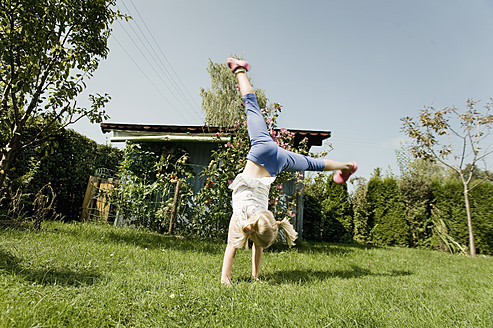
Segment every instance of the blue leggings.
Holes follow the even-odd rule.
[[[251,144],[250,150],[247,156],[248,159],[262,166],[268,171],[270,175],[274,177],[282,171],[324,171],[325,165],[323,159],[317,159],[289,151],[279,147],[268,132],[266,123],[258,105],[255,94],[250,93],[243,96],[247,118],[247,126]]]

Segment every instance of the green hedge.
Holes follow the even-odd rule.
[[[13,165],[10,177],[13,190],[20,188],[24,194],[28,195],[27,199],[32,200],[35,194],[46,184],[50,183],[56,195],[55,206],[56,211],[64,216],[66,220],[78,220],[81,215],[82,204],[89,177],[95,174],[97,170],[103,168],[114,172],[123,157],[123,152],[115,147],[98,144],[94,141],[70,129],[64,129],[54,136],[48,145],[42,148],[22,152],[16,159]]]
[[[346,184],[336,184],[333,180],[333,175],[328,175],[320,174],[312,180],[305,182],[304,198],[303,227],[303,238],[307,240],[337,242],[348,242],[352,240],[353,222],[353,215]]]
[[[462,182],[458,179],[448,179],[442,183],[435,181],[432,186],[433,190],[433,201],[450,228],[449,234],[461,245],[469,245],[469,237],[467,221],[467,217],[463,192],[464,188]],[[493,254],[493,185],[490,181],[485,181],[470,191],[470,200],[473,230],[475,237],[475,244],[478,253]]]
[[[333,184],[328,177],[316,179],[308,183],[305,189],[304,206],[304,225],[303,238],[310,240],[345,241],[350,239],[363,244],[433,248],[437,248],[440,244],[436,229],[437,220],[433,213],[439,212],[439,216],[446,226],[446,233],[461,246],[469,245],[469,237],[462,182],[456,177],[445,172],[433,175],[414,174],[401,177],[391,176],[382,177],[378,168],[369,181],[360,180],[356,189],[352,194],[349,203],[341,190],[346,186]],[[491,181],[485,181],[470,191],[470,199],[475,243],[478,253],[493,254],[493,185]],[[347,209],[347,204],[353,208]]]
[[[371,240],[374,244],[381,245],[385,245],[410,246],[410,230],[406,218],[406,210],[403,198],[396,180],[392,177],[386,177],[382,179],[379,175],[374,175],[369,182],[366,196],[369,212],[369,216],[368,220],[371,231]]]

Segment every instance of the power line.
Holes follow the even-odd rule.
[[[194,98],[191,95],[186,87],[183,83],[164,53],[160,47],[158,42],[155,39],[153,35],[142,16],[137,8],[134,4],[132,0],[129,0],[143,24],[151,38],[161,53],[162,57],[157,54],[154,48],[149,41],[140,27],[136,20],[136,25],[150,47],[151,48],[166,72],[170,77],[170,79],[173,83],[176,88],[187,101],[191,106],[191,108],[201,108],[197,103],[192,104]],[[180,83],[183,88],[178,85],[172,75],[166,67],[161,58],[163,57],[174,74],[176,78]],[[186,91],[188,97],[183,93],[182,88]],[[128,9],[122,1],[123,5]]]
[[[163,98],[170,106],[172,108],[176,111],[177,111],[180,116],[189,124],[191,124],[190,123],[186,117],[184,117],[180,111],[176,110],[175,106],[171,104],[169,100],[161,91],[149,77],[139,65],[128,52],[125,48],[118,40],[114,34],[113,37],[117,43],[132,61],[135,65],[147,79]]]
[[[123,25],[119,22],[120,25],[138,51],[156,75],[179,104],[184,109],[193,117],[202,116],[200,114],[187,98],[176,83],[164,64],[153,48],[146,36],[135,20],[135,23],[141,33],[137,33],[131,24],[129,25],[133,33],[139,40],[143,47],[151,57],[156,64],[155,66],[150,62],[147,55],[142,51],[142,47],[140,47],[132,36]],[[164,75],[171,83],[174,89],[178,91],[179,97],[162,76]],[[142,41],[142,37],[145,39],[149,46],[148,46]],[[128,12],[130,13],[129,8],[122,2]],[[163,74],[160,74],[156,69],[157,66]],[[152,48],[152,53],[148,48]],[[164,97],[165,97],[163,93],[159,93]],[[156,40],[150,34],[154,41]],[[186,106],[183,101],[187,102]],[[138,15],[142,18],[139,12]],[[136,61],[132,59],[135,64]],[[167,99],[168,103],[171,102]],[[152,54],[153,51],[155,55]],[[156,87],[154,83],[152,84]],[[143,71],[140,67],[141,71]]]
[[[150,54],[156,65],[151,64],[144,53],[142,52],[141,48],[137,46],[136,42],[134,40],[123,26],[122,27],[134,44],[138,49],[151,67],[151,68],[161,80],[169,91],[175,98],[184,108],[188,110],[188,109],[181,101],[171,89],[167,82],[163,78],[156,70],[157,66],[164,74],[164,75],[181,95],[183,98],[183,93],[179,89],[174,81],[169,77],[169,73],[164,72],[160,63],[156,58],[157,57],[156,53],[150,44],[147,38],[140,27],[134,19],[133,21],[140,32],[141,36],[139,38],[139,33],[136,32],[132,24],[129,24],[130,27],[135,36],[137,37],[146,51]],[[155,55],[150,51],[146,44],[142,40],[142,36],[151,48]],[[122,2],[128,12],[130,12],[127,6]],[[195,113],[191,114],[195,116]],[[187,99],[184,97],[185,101]]]
[[[134,4],[132,0],[129,0],[132,5],[133,6],[144,25],[155,44],[166,61],[170,67],[176,77],[184,89],[192,100],[193,100],[193,98],[186,87],[181,80],[166,56],[163,51],[159,44],[155,39],[149,28],[140,14],[140,13]],[[199,109],[201,106],[197,104],[196,104]]]
[[[118,22],[124,31],[138,50],[144,59],[168,90],[175,98],[181,106],[185,109],[188,109],[170,88],[166,82],[162,77],[156,70],[147,57],[141,49],[137,44],[133,37],[130,34],[120,22]]]

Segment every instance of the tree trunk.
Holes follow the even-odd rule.
[[[2,150],[2,156],[0,162],[0,188],[1,190],[4,186],[7,175],[11,165],[14,160],[16,154],[19,150],[19,142],[18,137],[14,136],[7,144]]]
[[[464,194],[468,223],[469,237],[469,241],[470,255],[473,257],[477,256],[476,255],[476,250],[474,240],[474,236],[472,224],[472,219],[470,206],[469,199],[469,191],[466,184],[465,184],[464,189]]]

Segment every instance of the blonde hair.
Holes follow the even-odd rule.
[[[252,240],[254,244],[266,249],[273,244],[278,234],[278,226],[281,226],[289,246],[293,246],[295,245],[294,241],[298,235],[291,224],[286,218],[281,221],[276,221],[272,212],[267,210],[259,212],[241,223],[239,219],[236,231],[232,236],[233,244],[236,248],[243,248],[248,249],[248,239]]]

